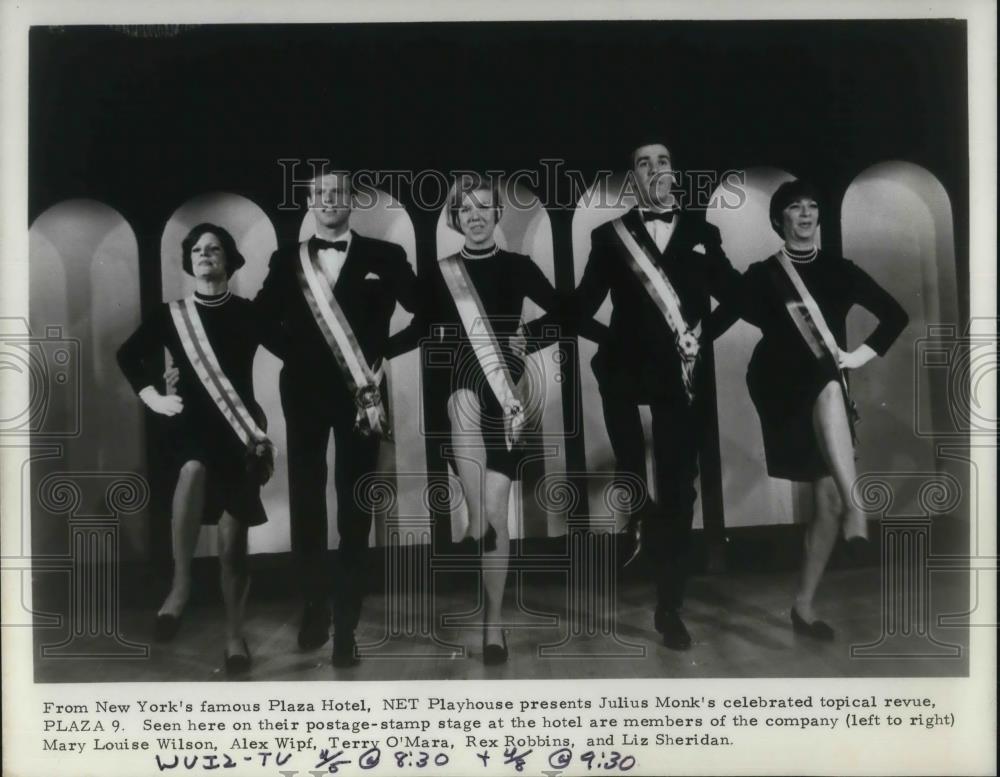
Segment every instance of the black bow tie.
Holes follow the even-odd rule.
[[[656,211],[642,211],[642,218],[644,223],[646,222],[658,220],[668,224],[672,223],[675,211],[654,212]]]
[[[347,240],[328,241],[318,237],[314,237],[316,249],[319,250],[330,248],[342,252],[347,250],[348,244]]]

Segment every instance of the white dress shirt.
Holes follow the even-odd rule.
[[[660,252],[663,253],[671,238],[675,226],[677,222],[678,214],[674,213],[673,221],[669,224],[659,220],[644,221],[644,225]]]
[[[348,230],[343,236],[336,238],[336,241],[345,241],[347,244],[345,250],[341,251],[331,248],[321,248],[317,250],[317,256],[323,271],[332,287],[336,282],[342,269],[348,252],[350,248],[350,244],[352,237],[352,233]]]

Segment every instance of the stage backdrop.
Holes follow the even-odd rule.
[[[535,410],[537,422],[526,439],[540,446],[539,455],[525,462],[520,481],[512,486],[508,519],[511,538],[565,534],[566,513],[547,510],[539,501],[536,487],[544,477],[547,482],[565,473],[564,426],[562,411],[562,390],[560,382],[560,351],[554,344],[529,355],[526,362],[524,380],[528,381],[529,406]],[[501,198],[505,205],[496,233],[496,242],[502,249],[529,255],[554,287],[555,278],[551,227],[548,215],[535,195],[524,187],[507,182],[501,186]],[[446,205],[440,214],[436,234],[438,259],[459,252],[465,239],[448,225]],[[466,506],[453,472],[449,470],[451,487],[452,537],[457,540],[464,534],[468,519]],[[529,322],[545,314],[532,300],[526,300],[522,312],[522,321]],[[433,430],[437,444],[452,444],[446,429]]]
[[[106,489],[119,474],[133,480],[145,472],[145,445],[141,404],[117,369],[116,349],[139,324],[138,246],[132,228],[116,210],[94,200],[76,199],[62,202],[43,212],[29,228],[30,281],[30,330],[40,347],[30,350],[36,361],[29,366],[48,371],[31,389],[52,388],[32,395],[37,418],[43,419],[32,442],[50,441],[63,447],[61,453],[32,465],[32,497],[37,500],[41,488],[42,502],[33,504],[35,553],[47,554],[66,543],[66,516],[107,514]],[[143,556],[148,534],[148,516],[145,511],[121,517],[122,553],[125,558]],[[70,499],[54,498],[68,496],[47,493],[56,473],[69,473],[78,496]]]
[[[944,371],[923,362],[920,354],[929,347],[960,358],[956,346],[964,333],[955,329],[958,316],[952,207],[945,189],[929,171],[906,161],[886,161],[862,171],[849,186],[843,200],[841,225],[844,253],[894,295],[910,316],[909,324],[889,353],[853,374],[850,382],[860,410],[858,472],[931,473],[946,470],[963,482],[967,480],[967,467],[939,459],[937,451],[941,441],[930,438],[929,431],[944,435],[955,432],[951,415],[954,387],[939,379]],[[894,490],[893,512],[919,514],[917,491],[926,478],[889,478]],[[865,310],[855,307],[848,319],[849,345],[856,345],[870,332],[874,320]],[[962,504],[953,513],[968,515],[971,505]],[[944,323],[952,334],[939,331]]]

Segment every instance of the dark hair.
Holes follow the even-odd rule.
[[[239,251],[234,239],[227,230],[217,225],[205,222],[192,228],[182,242],[182,267],[185,272],[193,276],[191,256],[192,249],[201,237],[207,233],[212,233],[220,240],[225,256],[227,277],[230,277],[245,264],[245,259]]]
[[[663,140],[650,137],[633,146],[629,156],[629,164],[628,169],[633,170],[635,166],[635,154],[638,149],[650,145],[663,145],[667,150],[667,154],[671,161],[671,165],[673,165],[674,157],[673,153],[669,144]]]
[[[818,187],[809,182],[798,179],[782,183],[771,197],[769,208],[769,217],[772,228],[784,239],[782,216],[783,211],[791,204],[802,199],[813,199],[817,202],[819,213],[817,219],[817,225],[822,217],[824,203],[821,192]]]
[[[457,232],[461,232],[458,216],[462,203],[463,196],[475,191],[485,190],[491,192],[497,222],[499,222],[503,207],[500,199],[499,182],[495,177],[482,175],[477,173],[465,173],[456,178],[449,191],[447,219],[449,226]]]

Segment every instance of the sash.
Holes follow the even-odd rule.
[[[845,377],[845,372],[839,368],[838,359],[839,347],[822,314],[814,298],[805,285],[789,256],[782,250],[773,256],[777,263],[773,271],[773,276],[791,319],[805,342],[817,360],[827,361],[837,372],[851,426],[852,441],[857,442],[853,423],[860,420],[856,404],[850,396]],[[791,289],[785,284],[780,282],[781,276],[777,267],[784,271],[784,275],[791,284]]]
[[[509,451],[519,438],[526,420],[525,410],[508,369],[501,350],[480,298],[459,255],[455,254],[440,260],[441,271],[473,350],[489,385],[503,410],[505,439]]]
[[[264,432],[259,428],[239,395],[222,369],[201,322],[194,297],[190,297],[169,303],[172,319],[185,353],[204,387],[242,443],[249,449],[259,446],[274,447]]]
[[[701,323],[690,329],[682,314],[680,299],[676,291],[648,248],[640,244],[625,224],[621,217],[612,222],[616,232],[627,252],[630,267],[639,279],[646,291],[656,304],[673,334],[680,361],[683,384],[689,404],[694,400],[694,375],[698,363],[700,348]]]
[[[300,261],[296,266],[297,277],[309,308],[330,350],[353,392],[357,409],[355,428],[362,436],[376,436],[387,439],[390,435],[390,430],[379,386],[382,376],[382,368],[376,373],[370,368],[347,318],[334,296],[331,284],[320,279],[315,262],[310,253],[307,240],[300,243]]]

